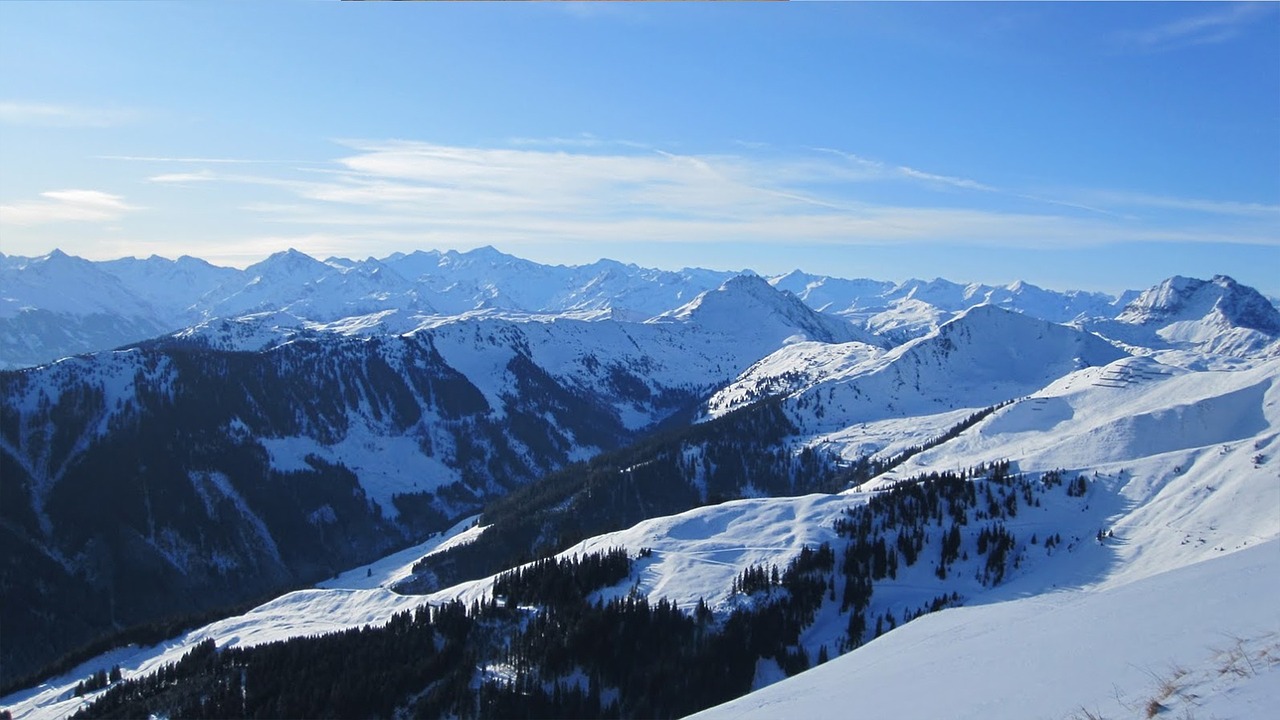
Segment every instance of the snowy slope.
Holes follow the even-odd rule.
[[[1126,576],[1161,571],[1276,535],[1278,529],[1276,453],[1280,448],[1280,361],[1268,361],[1251,370],[1187,372],[1143,358],[1126,358],[1107,366],[1082,370],[997,412],[954,441],[914,457],[895,472],[898,477],[929,469],[965,466],[1002,458],[1014,458],[1021,470],[1033,472],[1057,469],[1096,473],[1115,494],[1118,515],[1107,524],[1128,540],[1118,550],[1120,573]]]
[[[859,344],[836,345],[812,343],[785,348],[759,362],[707,401],[708,412],[716,416],[767,394],[786,393],[789,411],[804,428],[816,433],[842,432],[871,422],[953,413],[958,410],[982,408],[1028,394],[1079,368],[1107,364],[1124,354],[1096,336],[985,304],[975,307],[928,335],[883,353]],[[857,454],[868,454],[862,447]]]
[[[1019,537],[1056,531],[1066,536],[1067,550],[1048,554],[1028,546],[1020,569],[1004,584],[988,589],[962,578],[941,582],[925,566],[878,590],[879,608],[900,613],[945,588],[963,587],[966,606],[925,616],[807,673],[781,682],[778,670],[762,666],[756,683],[764,689],[708,713],[708,717],[846,716],[850,711],[877,716],[926,717],[1141,717],[1152,698],[1171,710],[1254,718],[1276,702],[1279,620],[1270,600],[1280,589],[1280,517],[1275,513],[1279,463],[1274,459],[1280,422],[1280,366],[1275,361],[1237,372],[1191,372],[1143,358],[1123,358],[1109,365],[1078,370],[1030,397],[1002,409],[950,442],[919,455],[883,479],[848,494],[734,501],[640,523],[633,528],[584,541],[563,555],[616,547],[653,549],[632,583],[602,592],[602,597],[636,590],[689,608],[703,598],[721,613],[745,601],[727,590],[731,579],[751,564],[784,563],[804,546],[833,541],[832,523],[845,507],[865,502],[873,488],[928,469],[970,466],[993,458],[1012,457],[1024,472],[1063,467],[1092,479],[1087,498],[1044,495],[1045,504],[1010,522]],[[96,668],[120,663],[127,676],[174,660],[199,639],[215,637],[220,645],[254,643],[384,620],[418,602],[486,597],[492,579],[473,582],[423,598],[399,597],[385,590],[430,544],[351,572],[317,589],[295,593],[157,648],[117,650],[40,687],[2,700],[17,717],[57,717],[77,707],[68,690]],[[819,645],[832,646],[840,623],[828,608],[804,637],[811,657]],[[1102,544],[1091,539],[1094,528],[1112,531]],[[470,527],[458,540],[484,530]]]
[[[964,467],[999,458],[1014,458],[1020,470],[1033,473],[1060,467],[1087,474],[1094,482],[1084,517],[1111,536],[1060,563],[1025,570],[1008,584],[970,600],[969,606],[926,616],[821,667],[705,713],[708,718],[843,717],[849,713],[907,717],[1144,717],[1153,698],[1172,711],[1219,717],[1259,718],[1280,699],[1280,616],[1271,600],[1280,588],[1279,463],[1275,458],[1280,428],[1280,365],[1273,361],[1239,372],[1189,372],[1144,358],[1126,358],[1105,367],[1083,369],[1024,400],[1000,410],[952,442],[916,456],[889,476],[865,486],[873,489],[931,469]],[[1020,520],[1024,534],[1038,518]]]
[[[1273,539],[1237,553],[1091,593],[1067,590],[997,603],[951,609],[925,616],[824,665],[693,717],[709,720],[793,717],[819,718],[872,717],[983,719],[1200,717],[1249,719],[1267,717],[1280,702],[1280,620],[1273,604],[1280,591],[1280,542]]]

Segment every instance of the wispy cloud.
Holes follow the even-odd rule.
[[[111,127],[135,121],[139,116],[138,111],[118,108],[97,108],[37,102],[13,101],[0,101],[0,123],[15,125],[58,127]]]
[[[185,158],[195,166],[148,176],[152,183],[186,187],[188,193],[220,192],[218,184],[250,186],[256,189],[235,205],[243,224],[274,228],[263,237],[299,237],[317,246],[323,242],[339,247],[338,238],[406,250],[428,243],[450,247],[491,243],[514,247],[523,243],[710,242],[873,244],[954,243],[1034,248],[1135,241],[1224,242],[1278,245],[1275,206],[1093,190],[1054,191],[998,187],[964,175],[932,172],[832,149],[788,151],[772,148],[709,154],[694,154],[624,147],[604,141],[576,148],[553,140],[544,145],[532,142],[502,147],[463,147],[405,140],[352,140],[339,143],[349,151],[326,163],[298,166],[241,162],[205,163],[209,158]],[[18,216],[53,216],[57,198],[48,197],[30,207],[14,206]]]
[[[1094,191],[1088,195],[1090,202],[1128,208],[1150,208],[1226,216],[1234,216],[1250,218],[1269,218],[1274,221],[1280,221],[1280,205],[1164,196],[1133,192],[1111,191]],[[1277,231],[1280,235],[1280,225]]]
[[[1155,52],[1227,42],[1241,35],[1247,28],[1276,11],[1276,5],[1269,3],[1233,3],[1214,6],[1210,12],[1201,12],[1155,26],[1123,34],[1120,38],[1122,43],[1142,50]],[[1200,10],[1207,6],[1199,4],[1186,5]]]
[[[196,182],[206,182],[219,179],[212,171],[205,169],[196,171],[192,172],[166,173],[153,176],[147,178],[148,182],[158,183],[179,184],[184,184]]]
[[[830,148],[814,148],[815,151],[832,155],[841,158],[860,170],[866,179],[883,180],[904,180],[928,184],[937,187],[945,187],[986,192],[997,192],[996,188],[972,179],[934,173],[903,165],[894,166],[884,162],[841,150]]]
[[[32,200],[0,205],[0,224],[23,226],[29,226],[60,222],[101,222],[117,220],[127,214],[141,209],[125,202],[122,196],[96,190],[69,189],[43,192],[40,200]]]
[[[971,179],[934,174],[903,166],[899,166],[895,170],[905,177],[946,186],[969,190],[974,190],[986,192],[994,192],[995,188]]]

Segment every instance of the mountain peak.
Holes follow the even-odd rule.
[[[250,276],[259,275],[266,273],[292,272],[319,267],[328,267],[323,262],[292,248],[272,254],[258,263],[248,266],[244,271]]]
[[[1215,275],[1208,281],[1180,276],[1173,276],[1144,292],[1126,306],[1117,319],[1122,322],[1140,325],[1165,324],[1175,322],[1213,320],[1234,327],[1257,330],[1269,334],[1280,334],[1280,312],[1256,290],[1225,275]]]
[[[735,289],[740,289],[753,292],[775,293],[780,292],[775,289],[762,277],[753,273],[746,272],[730,278],[722,284],[722,288],[726,290]]]
[[[695,322],[708,327],[730,327],[750,323],[762,328],[769,326],[805,335],[809,339],[832,343],[848,342],[859,338],[852,325],[838,318],[824,315],[810,308],[791,292],[776,288],[764,278],[753,273],[744,273],[727,279],[719,288],[702,293],[689,303],[656,319]]]
[[[43,265],[51,267],[57,267],[91,265],[91,261],[86,260],[77,256],[71,255],[64,252],[60,249],[55,249],[45,255],[34,259],[37,263]]]
[[[471,260],[478,260],[492,262],[509,262],[513,260],[520,260],[517,257],[503,252],[490,245],[484,245],[459,254],[459,256],[467,258]]]
[[[282,258],[315,260],[310,256],[305,254],[295,248],[290,247],[288,249],[274,253],[268,258],[270,259],[274,258],[278,259]]]

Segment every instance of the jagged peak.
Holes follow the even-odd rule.
[[[753,272],[748,271],[736,275],[728,279],[722,284],[722,288],[726,289],[735,288],[754,288],[762,290],[766,288],[770,291],[777,292],[764,278]]]
[[[97,265],[93,262],[75,255],[69,254],[56,248],[45,255],[33,258],[28,261],[27,265],[33,267],[58,268],[66,268],[97,269]]]
[[[76,271],[96,273],[100,270],[97,263],[55,248],[55,249],[45,255],[29,259],[26,265],[32,268],[42,268],[56,272]]]

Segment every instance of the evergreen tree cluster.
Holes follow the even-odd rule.
[[[509,606],[529,605],[562,606],[582,601],[590,591],[600,588],[614,585],[629,577],[631,570],[631,560],[624,548],[613,548],[603,553],[590,553],[580,557],[576,554],[568,558],[547,558],[536,561],[528,566],[505,572],[496,577],[493,588],[494,598],[505,598]]]
[[[427,690],[426,700],[466,687],[471,675],[466,642],[478,617],[495,608],[467,608],[456,601],[436,608],[425,607],[397,614],[386,626],[361,628],[315,637],[302,637],[253,647],[216,649],[212,638],[201,642],[176,663],[166,665],[147,677],[118,682],[73,718],[131,718],[157,715],[197,718],[389,717],[411,693]]]
[[[336,717],[677,717],[723,702],[749,691],[758,659],[771,658],[790,674],[810,667],[809,656],[799,644],[799,635],[821,604],[835,560],[834,550],[825,545],[815,550],[806,548],[777,575],[767,604],[737,609],[721,621],[701,602],[690,614],[670,602],[631,595],[588,603],[587,590],[629,568],[627,554],[616,549],[533,566],[505,575],[502,588],[513,597],[533,597],[546,592],[543,581],[552,577],[582,590],[574,601],[550,591],[548,604],[532,609],[481,601],[468,606],[456,602],[399,613],[387,624],[248,647],[216,649],[211,639],[198,645],[179,661],[148,676],[115,683],[75,717],[123,718],[156,715],[199,718]]]
[[[982,465],[962,472],[934,472],[897,483],[883,491],[875,493],[865,505],[849,508],[833,523],[837,535],[848,539],[841,565],[844,580],[840,611],[849,614],[844,649],[859,646],[868,634],[867,612],[876,582],[897,577],[901,567],[911,567],[919,562],[931,536],[937,539],[938,554],[934,563],[934,574],[945,581],[958,561],[968,561],[971,553],[981,559],[974,576],[985,587],[1003,582],[1010,568],[1019,562],[1020,545],[1015,535],[1006,528],[1005,521],[1016,517],[1020,506],[1039,506],[1037,494],[1062,484],[1062,471],[1047,472],[1036,482],[1013,472],[1007,460]],[[903,619],[958,603],[961,598],[941,596]],[[875,636],[898,623],[890,612],[875,618]],[[1055,534],[1046,540],[1045,547],[1052,550],[1061,540]],[[1068,485],[1068,496],[1079,497],[1071,490],[1075,481]]]
[[[79,697],[91,692],[101,690],[122,679],[122,672],[118,665],[112,667],[110,673],[103,669],[100,669],[84,681],[77,683],[74,692],[75,696]]]

